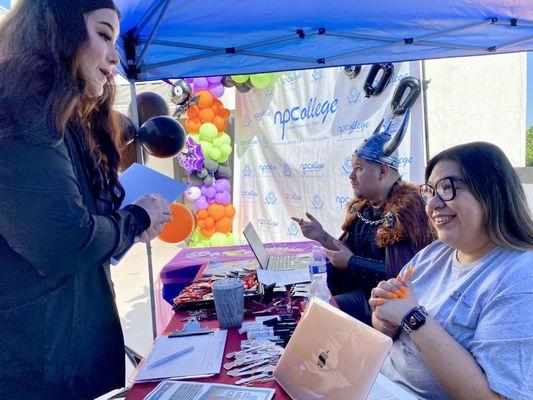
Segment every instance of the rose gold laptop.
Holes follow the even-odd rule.
[[[318,299],[313,299],[298,324],[274,372],[275,379],[294,400],[364,400],[369,393],[392,343],[389,337],[357,320],[336,308]]]

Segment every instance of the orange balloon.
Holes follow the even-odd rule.
[[[185,122],[185,128],[187,132],[192,133],[198,133],[201,125],[201,121],[199,119],[195,118],[196,119],[188,118],[187,118]]]
[[[208,217],[206,217],[204,221],[205,221],[205,228],[211,228],[215,225],[215,221],[212,216],[211,218],[210,216]]]
[[[207,108],[200,110],[199,115],[200,120],[203,124],[204,123],[212,122],[215,117],[215,114],[212,108]]]
[[[197,221],[197,226],[201,228],[205,228],[205,222],[207,222],[203,219],[201,219]]]
[[[170,204],[172,211],[172,220],[164,224],[163,228],[158,237],[163,241],[170,243],[178,243],[186,239],[192,232],[194,228],[194,218],[192,213],[188,208],[181,204],[177,203]]]
[[[212,106],[213,101],[213,97],[210,92],[206,91],[207,90],[197,91],[196,95],[198,98],[198,107],[201,109],[207,108]]]
[[[225,216],[230,217],[228,218],[232,218],[235,216],[236,212],[235,207],[231,204],[229,204],[225,206],[225,211],[224,209]]]
[[[217,115],[216,115],[212,121],[212,122],[216,127],[219,132],[219,133],[225,131],[227,124],[225,120],[221,116]]]
[[[187,111],[187,117],[193,119],[197,118],[199,114],[199,107],[196,105],[191,105]]]
[[[215,221],[219,220],[224,216],[225,212],[224,206],[221,205],[217,203],[211,203],[208,208],[208,212],[209,216],[213,217]]]
[[[225,234],[231,232],[232,228],[232,220],[228,217],[225,216],[215,223],[215,228],[217,232],[223,233]]]
[[[222,108],[218,110],[218,114],[222,117],[226,119],[228,119],[229,118],[231,114],[229,110],[225,108]]]
[[[217,108],[217,110],[224,107],[222,101],[216,98],[214,98],[212,104],[212,106]]]
[[[200,209],[196,214],[196,216],[197,220],[204,219],[207,217],[208,217],[208,213],[207,209]]]
[[[201,235],[207,238],[210,238],[215,232],[215,227],[208,229],[205,228],[200,230]]]

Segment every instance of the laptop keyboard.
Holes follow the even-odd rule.
[[[296,255],[281,255],[277,256],[270,256],[268,262],[268,270],[289,270],[296,269],[296,262],[297,258]]]

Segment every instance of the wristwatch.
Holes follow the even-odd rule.
[[[411,309],[403,318],[401,324],[402,328],[405,332],[409,334],[413,331],[419,329],[426,322],[426,318],[428,314],[426,310],[423,306],[418,306]]]

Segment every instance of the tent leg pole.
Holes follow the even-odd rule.
[[[422,93],[423,107],[424,129],[425,158],[425,165],[429,162],[430,157],[429,142],[429,126],[428,117],[427,94],[427,86],[429,82],[426,79],[426,75],[425,62],[423,59],[421,62]]]
[[[155,294],[153,272],[152,251],[150,241],[146,245],[146,251],[148,267],[149,281],[150,306],[151,314],[152,330],[153,340],[157,337],[156,315],[155,310]],[[135,80],[130,80],[130,89],[132,109],[132,114],[133,122],[138,131],[139,128],[139,117],[137,99],[135,84]],[[144,155],[139,142],[136,146],[137,159],[143,166],[145,162]]]

